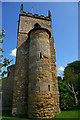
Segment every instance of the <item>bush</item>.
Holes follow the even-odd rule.
[[[73,108],[74,100],[74,98],[67,92],[65,93],[61,92],[60,95],[60,106],[61,110],[69,110]]]
[[[78,99],[78,103],[80,106],[80,99]]]
[[[60,106],[61,110],[69,110],[73,108],[74,100],[74,98],[71,90],[65,81],[59,80],[58,82],[59,86],[60,100]]]

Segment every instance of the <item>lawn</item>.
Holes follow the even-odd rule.
[[[72,119],[76,120],[76,118],[79,118],[77,120],[80,120],[80,107],[77,107],[72,110],[68,111],[61,111],[61,113],[60,114],[55,116],[55,118],[51,119],[47,119],[49,120],[53,120],[57,119],[58,120],[59,118],[65,118],[63,120],[65,120],[67,117],[68,119],[69,120],[69,118],[73,118],[71,119],[74,120]],[[11,115],[11,111],[3,111],[3,116],[2,120],[34,120],[32,119],[28,119],[27,117],[12,117]],[[40,120],[38,119],[34,119],[35,120]],[[59,119],[61,120],[63,119]],[[42,120],[43,120],[43,119],[42,118]],[[45,118],[45,120],[46,120],[46,119]]]

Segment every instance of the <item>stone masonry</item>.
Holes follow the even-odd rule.
[[[7,68],[10,70],[10,71],[5,81],[2,82],[2,93],[3,91],[2,98],[2,109],[4,110],[8,110],[12,109],[12,105],[13,93],[14,77],[15,69],[15,65],[13,65]]]
[[[13,95],[12,110],[12,114],[13,116],[26,115],[30,118],[53,118],[55,115],[60,113],[59,102],[59,93],[58,86],[57,75],[56,60],[55,53],[54,40],[52,30],[52,28],[51,15],[49,10],[47,18],[41,15],[40,17],[38,14],[27,13],[23,12],[23,5],[21,5],[21,12],[19,16],[18,35],[17,47],[17,51],[15,67],[14,84]]]

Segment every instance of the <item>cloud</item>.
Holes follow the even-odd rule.
[[[64,69],[61,65],[61,68],[60,66],[58,70],[63,71],[64,71]]]
[[[11,51],[10,55],[15,56],[16,56],[16,51],[17,49],[16,48],[12,50]]]

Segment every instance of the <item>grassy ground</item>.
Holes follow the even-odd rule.
[[[68,118],[68,120],[69,120],[69,117],[71,119],[72,118],[72,120],[74,119],[74,120],[76,120],[77,117],[77,120],[80,120],[80,107],[74,108],[73,110],[70,110],[70,111],[61,111],[61,113],[58,115],[55,116],[55,118],[52,119],[48,119],[48,120],[56,120],[56,119],[59,119],[62,120],[62,118],[65,118],[63,120],[65,120],[66,118]],[[33,119],[29,119],[26,116],[25,117],[24,116],[23,117],[13,117],[11,116],[11,111],[3,111],[2,115],[3,114],[2,120],[33,120]],[[34,119],[34,120],[39,120],[39,119]],[[42,119],[42,120],[44,120]],[[61,119],[60,118],[61,118]],[[46,119],[45,120],[46,120]]]

